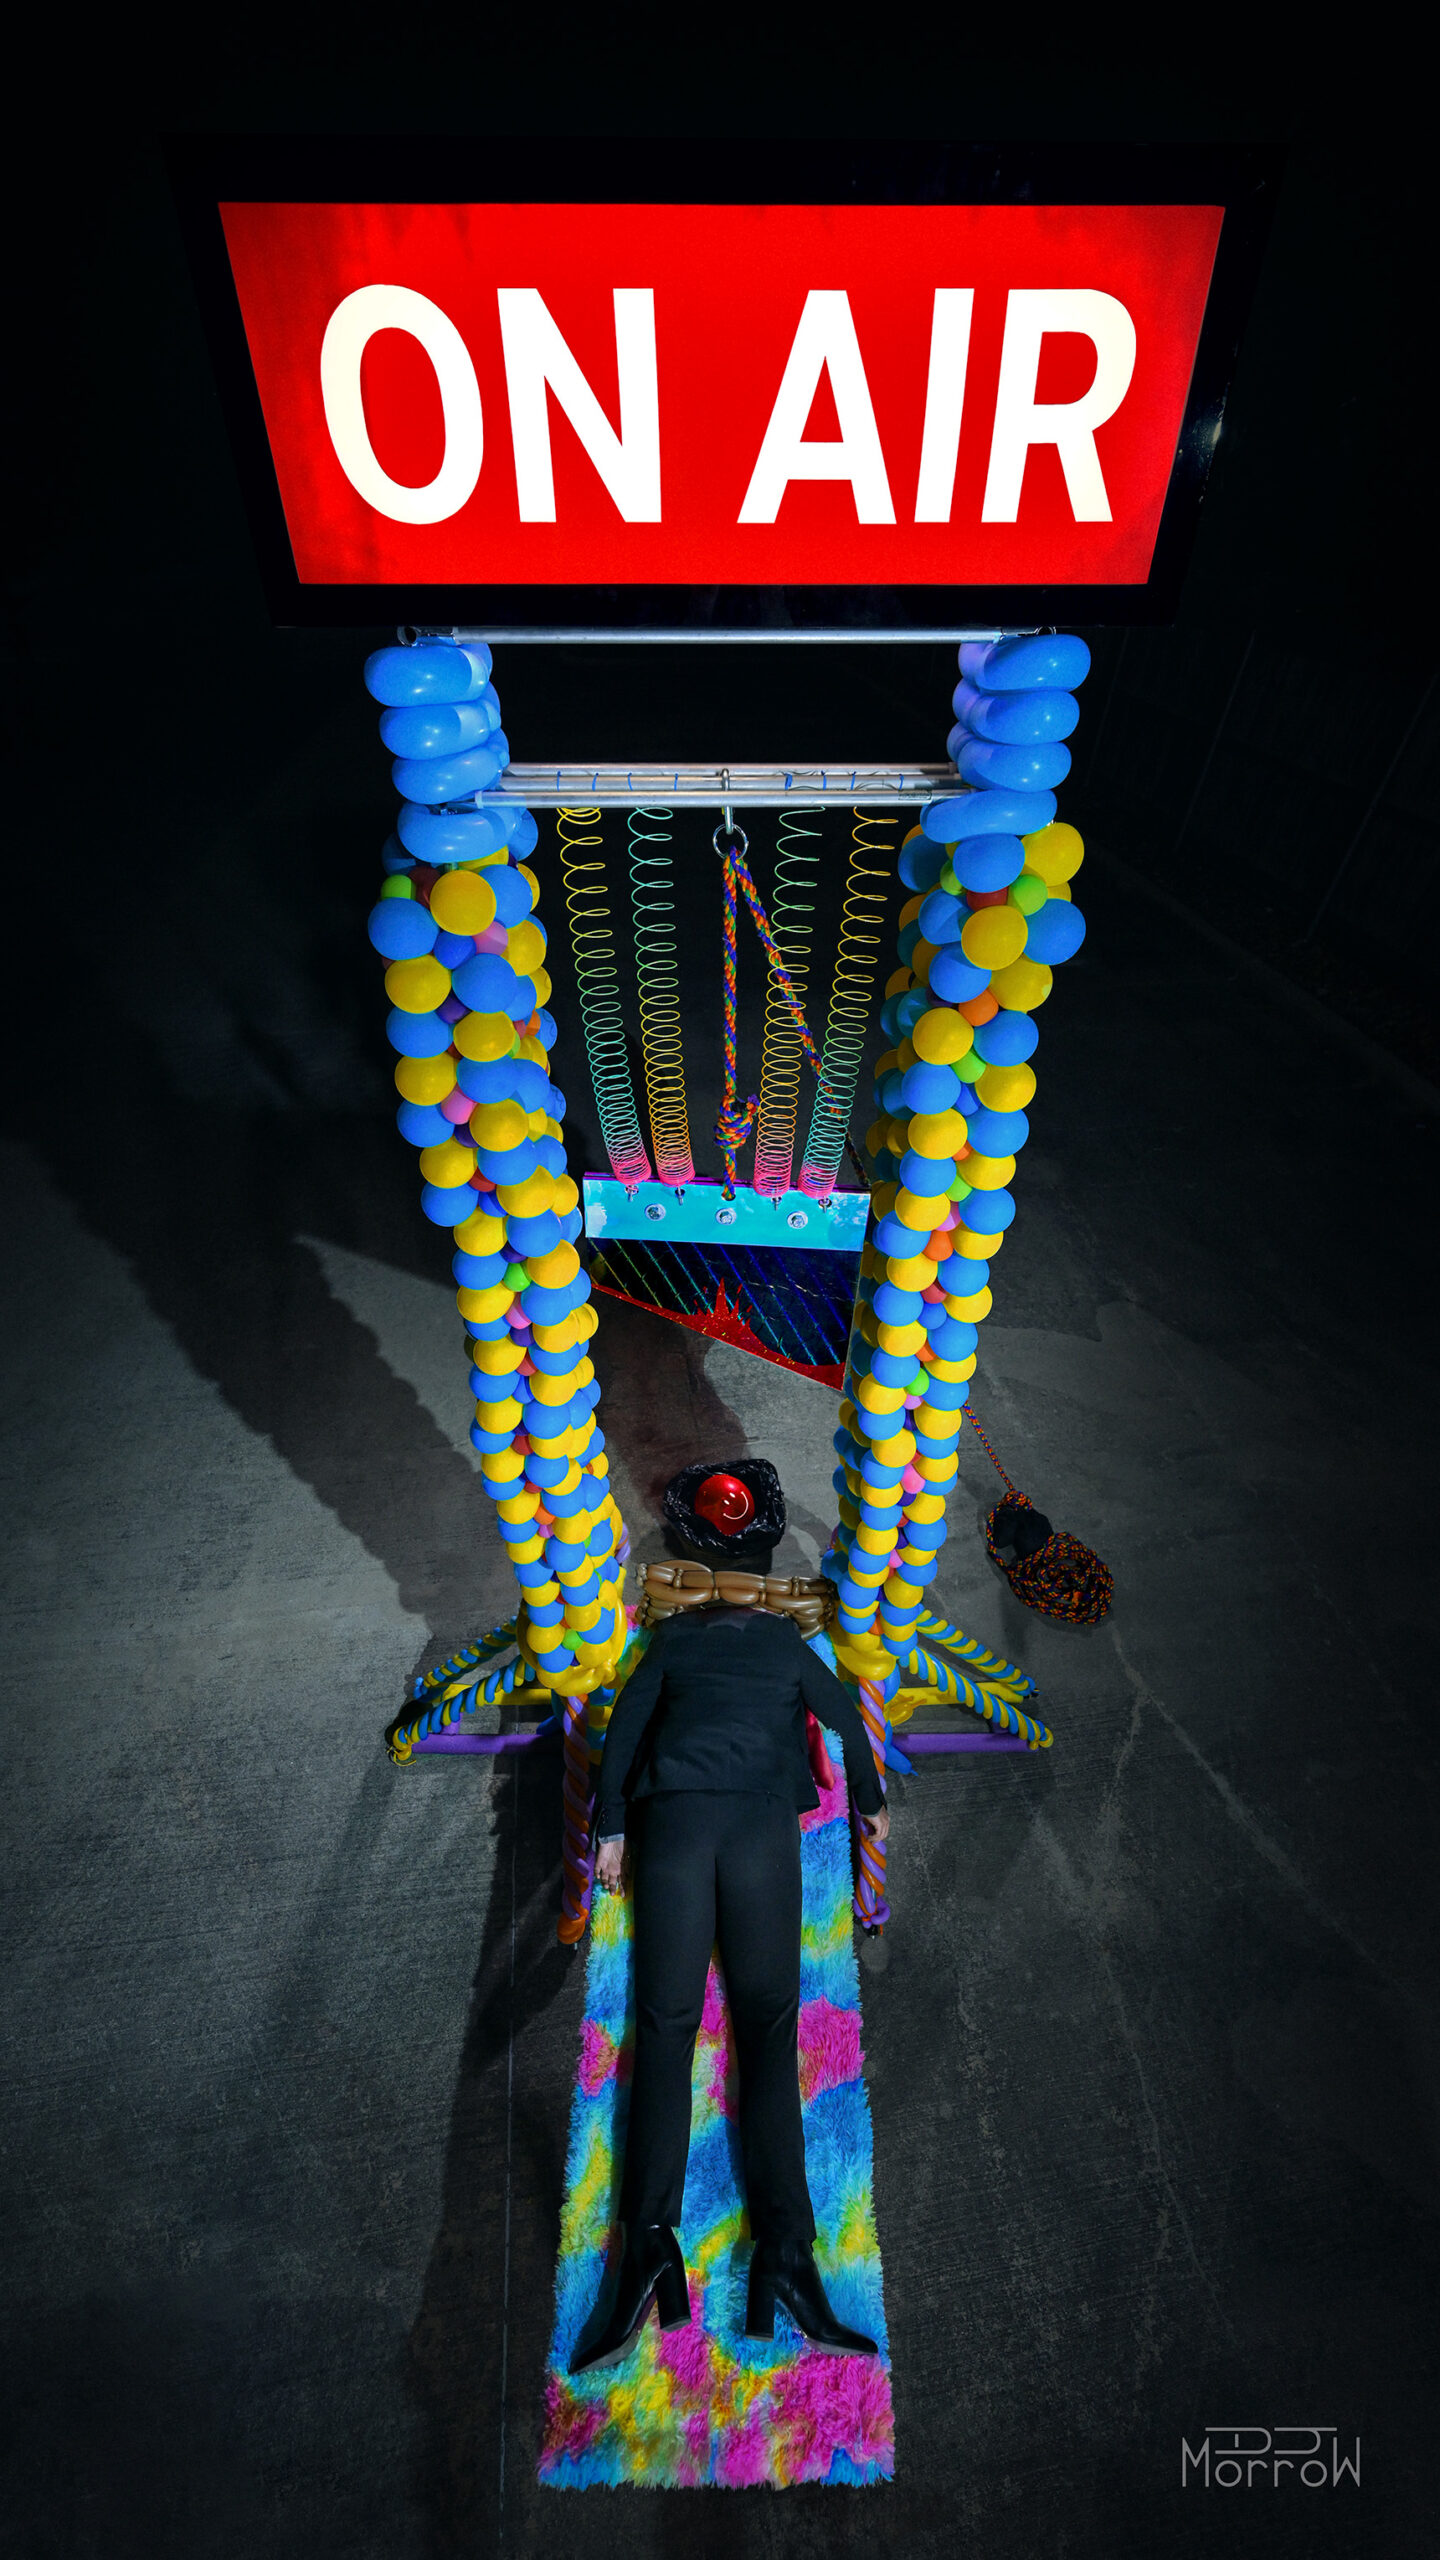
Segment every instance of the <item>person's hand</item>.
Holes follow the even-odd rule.
[[[868,1837],[874,1841],[883,1843],[888,1838],[889,1822],[888,1807],[882,1806],[878,1813],[862,1815],[862,1820],[864,1829]]]
[[[623,1874],[625,1843],[622,1836],[601,1843],[598,1847],[595,1868],[596,1881],[606,1893],[617,1894],[623,1890]]]

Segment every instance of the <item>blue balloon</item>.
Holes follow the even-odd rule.
[[[1082,910],[1066,900],[1048,899],[1044,907],[1029,919],[1025,956],[1053,966],[1062,964],[1077,952],[1085,937],[1086,926]]]
[[[538,825],[532,813],[527,809],[521,808],[516,813],[509,837],[510,849],[517,859],[524,859],[535,847],[538,841]]]
[[[1014,744],[1058,743],[1070,737],[1079,721],[1079,707],[1072,693],[1058,690],[1007,694],[989,694],[962,680],[952,696],[952,708],[969,733],[991,741]]]
[[[961,1005],[971,1001],[989,987],[991,973],[970,962],[957,944],[938,951],[930,970],[930,990],[934,997],[949,1005]]]
[[[876,1099],[880,1107],[889,1115],[894,1115],[902,1108],[906,1081],[904,1072],[897,1068],[889,1069],[878,1087]]]
[[[499,849],[506,841],[505,832],[494,812],[477,808],[440,812],[408,800],[397,815],[397,831],[403,845],[415,859],[440,868],[470,862]]]
[[[970,1234],[983,1235],[1003,1233],[1013,1221],[1016,1211],[1013,1195],[1005,1188],[986,1191],[972,1191],[960,1205],[959,1214],[961,1223]]]
[[[1002,1011],[975,1032],[974,1046],[987,1064],[1008,1065],[1023,1063],[1032,1055],[1038,1043],[1038,1027],[1028,1014]]]
[[[907,1036],[925,1011],[930,1010],[930,1000],[926,991],[917,987],[897,999],[895,1006],[895,1019],[897,1030]]]
[[[421,1206],[426,1217],[439,1226],[453,1228],[463,1223],[477,1207],[477,1195],[468,1183],[459,1187],[426,1185],[421,1193]]]
[[[874,1232],[873,1241],[877,1251],[888,1258],[910,1259],[922,1249],[924,1237],[916,1231],[905,1226],[892,1212],[880,1221]],[[879,1314],[879,1294],[877,1290],[876,1309]],[[904,1321],[907,1319],[890,1319],[890,1321]]]
[[[387,1018],[386,1034],[391,1046],[402,1056],[424,1058],[443,1055],[450,1049],[452,1041],[452,1027],[435,1012],[416,1014],[393,1008]]]
[[[926,1156],[909,1149],[901,1160],[899,1178],[903,1187],[918,1198],[937,1198],[947,1193],[956,1173],[952,1159]],[[923,1237],[917,1237],[917,1249],[923,1248]]]
[[[464,1319],[464,1332],[470,1339],[480,1341],[492,1341],[513,1338],[512,1330],[503,1317],[482,1321]],[[507,1257],[501,1256],[502,1276]]]
[[[958,943],[968,912],[957,897],[944,889],[937,888],[928,894],[921,908],[918,921],[920,931],[932,945],[939,946]]]
[[[511,1094],[528,1113],[550,1109],[551,1088],[543,1066],[532,1060],[518,1057],[506,1063],[511,1079]]]
[[[931,1311],[940,1319],[929,1331],[929,1345],[936,1357],[955,1362],[962,1361],[975,1353],[978,1343],[978,1329],[970,1322],[950,1315],[942,1306]]]
[[[1018,1153],[1029,1136],[1028,1118],[1023,1111],[994,1111],[981,1106],[971,1118],[967,1133],[970,1143],[977,1152],[991,1158],[1005,1157]]]
[[[525,1182],[536,1169],[538,1161],[534,1141],[525,1139],[515,1146],[505,1150],[477,1146],[477,1163],[481,1171],[499,1188],[507,1188]]]
[[[969,1399],[969,1382],[943,1380],[930,1377],[927,1381],[924,1400],[932,1411],[960,1411]],[[916,1543],[920,1543],[920,1533],[916,1531]]]
[[[859,1458],[859,1470],[863,1482],[879,1487],[893,1486],[901,1482],[904,1472],[903,1466],[895,1466],[881,1460],[866,1447]]]
[[[537,1009],[537,1027],[534,1035],[547,1052],[554,1047],[558,1034],[557,1026],[552,1015],[543,1006]]]
[[[914,918],[900,930],[897,942],[898,957],[901,964],[908,967],[911,963],[915,946],[921,935],[920,919]]]
[[[953,1108],[962,1082],[950,1067],[939,1063],[917,1060],[899,1079],[899,1098],[890,1107],[892,1111],[899,1109],[901,1101],[909,1111],[935,1114]]]
[[[462,704],[409,705],[385,710],[379,724],[381,742],[392,756],[428,760],[455,754],[483,741],[500,723],[500,705],[493,686],[487,685],[480,694]]]
[[[562,1240],[559,1218],[549,1210],[529,1218],[510,1216],[507,1221],[507,1239],[516,1254],[527,1260],[546,1254],[555,1249]]]
[[[900,1355],[886,1352],[877,1348],[870,1352],[870,1373],[883,1385],[908,1389],[917,1366],[914,1354]]]
[[[399,1132],[409,1143],[418,1148],[441,1144],[459,1133],[437,1106],[401,1102],[396,1115]]]
[[[469,1436],[473,1446],[482,1454],[497,1454],[511,1446],[514,1434],[510,1429],[491,1431],[485,1429],[477,1422],[471,1424]]]
[[[372,653],[365,663],[364,682],[373,699],[387,705],[460,702],[482,694],[488,683],[492,665],[490,649],[482,642],[460,645],[447,642],[429,642],[410,647],[391,646]]]
[[[543,1490],[560,1485],[569,1470],[569,1460],[561,1458],[545,1457],[533,1453],[525,1459],[525,1475],[530,1482]]]
[[[535,1148],[538,1164],[553,1175],[557,1180],[566,1173],[566,1155],[564,1141],[545,1133],[531,1142]]]
[[[993,693],[1056,687],[1072,688],[1085,680],[1092,662],[1088,645],[1078,635],[1049,633],[1004,639],[994,643],[963,643],[958,656],[961,672],[967,679]]]
[[[1053,791],[1016,791],[986,790],[929,802],[920,821],[927,836],[947,846],[972,835],[999,835],[1023,836],[1037,831],[1054,820],[1057,805]]]
[[[951,867],[962,888],[981,894],[1009,888],[1025,867],[1024,849],[1018,836],[1013,834],[985,834],[956,843],[951,858]]]
[[[392,876],[407,873],[414,868],[414,857],[406,852],[396,835],[392,833],[382,850],[382,868],[387,875]]]
[[[371,911],[367,924],[368,937],[373,947],[388,962],[428,955],[435,949],[439,930],[427,907],[417,898],[397,898],[380,899]]]
[[[473,1367],[469,1374],[470,1389],[478,1402],[495,1403],[506,1401],[514,1395],[519,1382],[516,1372],[493,1374]]]
[[[433,955],[443,966],[452,969],[463,960],[473,955],[475,951],[474,936],[460,935],[441,930],[437,935]]]
[[[497,920],[508,928],[518,923],[530,913],[534,900],[530,885],[515,866],[496,864],[487,868],[485,876],[496,898]]]
[[[887,1279],[876,1288],[873,1304],[878,1321],[888,1326],[897,1327],[915,1322],[919,1317],[923,1302],[920,1293],[901,1289]]]
[[[525,1293],[525,1311],[532,1323],[555,1324],[590,1296],[590,1286],[586,1273],[580,1272],[569,1282],[553,1289],[532,1281]]]
[[[947,1295],[963,1302],[973,1297],[990,1283],[990,1267],[988,1263],[953,1254],[944,1266],[941,1284]]]
[[[506,959],[499,952],[477,952],[455,971],[452,984],[454,992],[467,1007],[476,1012],[508,1014],[514,1020],[528,1016],[532,999],[522,995],[520,979]]]
[[[510,1258],[505,1254],[476,1255],[457,1251],[452,1258],[452,1275],[460,1287],[478,1290],[496,1286],[501,1280]]]
[[[523,1061],[507,1059],[488,1061],[474,1061],[462,1058],[457,1061],[457,1081],[461,1089],[476,1103],[491,1103],[518,1098],[517,1073]]]
[[[968,737],[957,753],[951,748],[962,779],[979,787],[1031,790],[1053,790],[1068,777],[1072,761],[1069,747],[1057,742],[1028,745],[1007,744]]]
[[[980,1106],[974,1086],[967,1082],[962,1081],[956,1107],[966,1118],[971,1117]]]
[[[901,881],[913,891],[927,891],[936,884],[943,861],[943,855],[937,859],[932,845],[920,834],[909,839],[902,847],[897,866]]]
[[[396,791],[407,801],[433,807],[443,803],[467,799],[495,782],[508,764],[508,742],[499,728],[484,743],[453,757],[432,759],[398,758],[392,763],[391,776]]]

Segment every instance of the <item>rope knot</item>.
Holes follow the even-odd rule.
[[[1017,1598],[1040,1614],[1074,1625],[1097,1625],[1107,1614],[1113,1601],[1114,1583],[1109,1569],[1094,1552],[1068,1533],[1054,1530],[1026,1496],[1013,1490],[987,1515],[985,1534],[987,1553],[1004,1574]],[[1012,1561],[999,1551],[1003,1545],[1013,1551]]]

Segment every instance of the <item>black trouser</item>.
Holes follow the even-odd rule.
[[[815,2227],[806,2180],[797,2057],[801,1923],[800,1834],[796,1807],[773,1797],[734,1793],[675,1793],[646,1798],[632,1809],[628,1826],[634,1882],[636,2045],[620,2212],[626,2223],[680,2223],[690,2129],[692,2061],[712,1947],[718,1945],[739,2067],[739,2126],[750,2220],[756,2239],[811,2243]]]

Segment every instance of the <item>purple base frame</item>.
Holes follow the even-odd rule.
[[[1024,1752],[1029,1747],[1022,1737],[985,1734],[910,1734],[902,1727],[896,1732],[896,1745],[907,1756],[969,1752]],[[478,1754],[488,1756],[530,1747],[536,1740],[556,1740],[554,1731],[542,1735],[524,1734],[485,1736],[450,1730],[414,1741],[411,1754]]]

